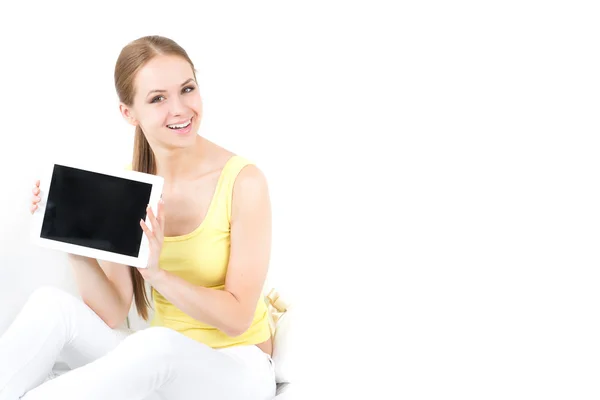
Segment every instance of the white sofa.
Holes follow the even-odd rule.
[[[79,297],[65,254],[56,251],[39,248],[30,244],[28,235],[29,227],[29,215],[23,208],[21,199],[17,199],[21,209],[13,208],[16,212],[6,213],[7,208],[1,209],[0,218],[5,215],[3,227],[0,231],[0,301],[0,335],[5,331],[25,302],[30,293],[37,288],[44,285],[54,286],[62,289]],[[285,356],[288,351],[290,317],[292,313],[288,312],[277,327],[275,339],[275,351],[274,358],[278,380],[278,389],[277,400],[291,399],[291,386],[288,371],[284,371],[287,360]],[[139,318],[133,306],[129,316],[129,328],[133,330],[142,329],[146,326],[145,322]],[[59,359],[53,371],[56,375],[66,372],[69,368]],[[128,329],[125,325],[120,329]]]

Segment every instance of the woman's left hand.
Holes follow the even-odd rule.
[[[160,198],[156,215],[154,213],[150,206],[147,207],[147,212],[148,218],[151,224],[151,229],[145,224],[144,220],[140,220],[140,224],[148,240],[150,252],[146,268],[138,268],[143,278],[150,283],[156,278],[161,271],[159,265],[159,261],[164,239],[164,221],[163,208],[164,202]]]

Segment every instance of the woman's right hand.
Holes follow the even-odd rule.
[[[36,180],[35,184],[32,190],[33,195],[31,199],[30,211],[33,216],[34,213],[38,207],[38,203],[41,201],[39,185],[40,187],[40,180]]]

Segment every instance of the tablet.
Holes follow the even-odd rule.
[[[40,201],[33,217],[32,240],[40,246],[92,258],[143,268],[147,265],[149,250],[148,241],[140,225],[140,219],[144,219],[147,225],[152,228],[145,209],[149,204],[155,213],[161,196],[164,182],[162,177],[125,169],[110,170],[72,163],[51,163],[40,175]]]

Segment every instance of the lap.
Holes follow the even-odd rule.
[[[219,350],[196,341],[174,330],[163,327],[150,327],[130,335],[114,350],[131,362],[131,368],[145,368],[150,364],[158,364],[170,369],[171,377],[168,384],[159,390],[159,394],[166,399],[191,398],[196,390],[199,398],[268,398],[275,393],[275,379],[268,356],[255,346],[242,346]]]
[[[151,327],[135,332],[110,328],[81,300],[57,290],[43,290],[37,292],[36,304],[44,303],[52,313],[60,312],[52,317],[66,317],[71,339],[64,348],[60,358],[66,362],[72,371],[88,364],[100,363],[105,367],[97,370],[102,371],[111,371],[116,366],[128,368],[117,368],[129,379],[129,375],[145,376],[150,377],[160,375],[169,377],[164,384],[146,400],[168,399],[209,398],[265,399],[272,398],[275,392],[275,378],[268,356],[255,346],[239,346],[221,350],[212,348],[171,329],[163,327]],[[95,378],[102,380],[100,373]]]

